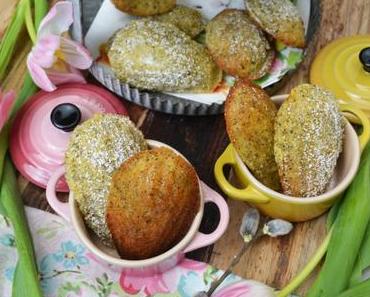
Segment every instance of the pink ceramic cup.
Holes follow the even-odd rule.
[[[40,91],[27,100],[27,102],[17,114],[12,128],[9,146],[9,150],[14,164],[18,170],[26,179],[40,187],[45,188],[49,179],[54,172],[63,165],[65,152],[71,133],[56,125],[52,118],[53,110],[59,106],[66,104],[76,106],[81,116],[80,121],[83,122],[97,113],[109,113],[127,115],[127,110],[119,99],[103,88],[90,84],[83,84],[73,83],[60,86],[56,91],[50,92]],[[57,188],[58,192],[70,192],[63,177],[58,183]]]
[[[115,249],[104,246],[91,231],[87,229],[72,192],[70,192],[68,203],[63,203],[58,200],[55,189],[58,180],[64,175],[65,171],[62,167],[51,177],[47,186],[46,195],[48,201],[51,207],[61,216],[71,223],[79,238],[92,253],[104,263],[115,270],[124,271],[129,274],[134,275],[146,276],[161,273],[173,267],[184,258],[184,254],[205,246],[210,245],[217,241],[223,234],[228,226],[229,218],[229,210],[224,198],[210,188],[204,183],[198,179],[199,183],[201,201],[199,209],[188,232],[181,241],[163,254],[144,260],[129,260],[121,259]],[[205,234],[198,231],[203,216],[204,206],[206,202],[211,202],[215,203],[220,213],[220,220],[216,229],[211,234]],[[150,148],[167,147],[183,157],[181,154],[172,148],[158,141],[148,140]]]

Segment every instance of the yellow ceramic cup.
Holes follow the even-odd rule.
[[[314,218],[322,214],[330,208],[342,195],[353,179],[358,169],[362,149],[364,148],[370,137],[370,124],[369,120],[363,112],[348,105],[341,105],[341,110],[346,114],[350,113],[352,118],[355,116],[358,122],[362,123],[363,129],[362,133],[359,137],[347,119],[344,132],[344,137],[343,150],[338,160],[334,175],[327,191],[323,194],[315,197],[309,198],[292,197],[272,190],[264,185],[255,178],[241,159],[231,144],[226,149],[216,162],[214,170],[215,177],[218,184],[225,194],[227,194],[230,198],[248,202],[258,208],[264,214],[274,218],[282,218],[293,222],[304,221]],[[234,170],[236,176],[244,186],[241,190],[232,185],[225,176],[223,171],[224,165],[230,165]],[[272,99],[278,106],[286,99],[288,95],[274,96]]]

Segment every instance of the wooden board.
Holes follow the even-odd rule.
[[[173,116],[146,110],[139,107],[127,104],[131,117],[143,131],[146,137],[162,141],[174,147],[184,154],[195,166],[201,179],[218,191],[213,175],[213,165],[228,143],[223,116],[191,117]],[[290,236],[279,239],[263,239],[251,248],[234,271],[242,277],[259,280],[278,288],[282,287],[301,269],[323,239],[325,235],[325,216],[306,223],[296,224],[294,231]],[[320,28],[314,41],[310,44],[305,61],[298,72],[294,75],[280,93],[287,93],[294,86],[300,83],[308,81],[309,66],[318,50],[337,37],[358,34],[370,34],[370,0],[346,0],[342,1],[330,0],[321,1],[322,8]],[[189,254],[190,258],[208,262],[222,269],[226,267],[232,257],[238,250],[241,243],[238,237],[239,222],[247,205],[240,202],[228,200],[231,213],[231,219],[229,227],[223,238],[216,244]],[[6,89],[14,88],[19,91],[21,79],[25,71],[25,58],[30,46],[22,46],[16,54],[8,79],[4,81],[2,86]],[[19,177],[19,183],[25,204],[31,206],[46,210],[51,211],[46,201],[44,191]],[[207,206],[201,229],[209,232],[217,224],[218,214],[214,207]],[[312,280],[311,278],[298,292],[304,293]],[[0,20],[4,19],[2,9],[0,15]]]

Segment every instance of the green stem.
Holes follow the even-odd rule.
[[[33,43],[34,45],[36,42],[37,36],[33,21],[32,16],[32,12],[30,0],[27,1],[25,16],[25,21],[27,30],[31,40]]]
[[[22,0],[17,6],[15,14],[12,19],[12,20],[5,33],[0,43],[0,80],[3,80],[7,68],[13,55],[16,43],[22,28],[24,22],[27,0]]]
[[[34,0],[35,6],[35,27],[38,28],[42,20],[47,13],[48,11],[48,1],[46,0]]]
[[[4,166],[5,158],[8,147],[8,142],[10,126],[8,122],[3,128],[1,131],[0,136],[0,186],[2,180],[4,169],[3,171]]]
[[[12,107],[11,114],[11,119],[13,119],[19,110],[31,95],[33,95],[38,89],[36,85],[34,84],[32,79],[29,73],[27,72],[25,76],[22,88],[18,95],[18,96]]]
[[[13,291],[12,296],[24,296],[41,297],[42,295],[39,284],[38,275],[31,235],[28,227],[22,199],[17,186],[17,182],[14,169],[9,157],[5,157],[4,172],[7,172],[3,176],[0,194],[1,199],[0,199],[7,215],[11,221],[13,226],[16,244],[19,257],[15,274],[15,279],[20,279],[23,281],[13,282]]]
[[[325,254],[327,250],[332,234],[333,228],[331,228],[330,232],[329,232],[324,241],[320,246],[314,255],[301,272],[284,288],[281,291],[277,293],[277,297],[286,297],[299,287],[302,283],[312,272],[319,263]]]

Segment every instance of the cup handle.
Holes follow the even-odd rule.
[[[65,220],[70,221],[70,211],[68,203],[64,203],[59,201],[56,194],[56,187],[57,183],[61,177],[63,177],[65,173],[65,169],[64,166],[62,166],[56,170],[52,175],[49,180],[47,184],[46,191],[46,197],[49,204],[56,213],[65,219]]]
[[[370,122],[368,118],[364,112],[359,109],[356,108],[347,104],[342,104],[341,103],[340,108],[342,112],[348,112],[350,113],[344,116],[352,123],[358,124],[362,125],[363,129],[362,133],[359,137],[360,146],[362,152],[370,138]]]
[[[220,215],[220,219],[217,228],[213,232],[209,234],[205,234],[198,231],[191,243],[185,248],[184,253],[190,252],[197,249],[213,244],[215,242],[223,235],[227,228],[229,221],[229,209],[227,204],[223,197],[206,185],[205,183],[201,182],[201,187],[203,192],[204,202],[214,202],[219,210]]]
[[[254,203],[266,203],[270,201],[268,197],[257,191],[251,186],[249,184],[248,180],[244,177],[242,173],[238,171],[237,163],[234,156],[234,148],[230,143],[223,153],[216,162],[214,169],[214,173],[215,177],[217,183],[224,193],[231,197],[235,199],[249,202]],[[224,174],[223,169],[225,165],[231,165],[235,171],[238,177],[241,181],[246,187],[243,189],[239,189],[230,184]]]

